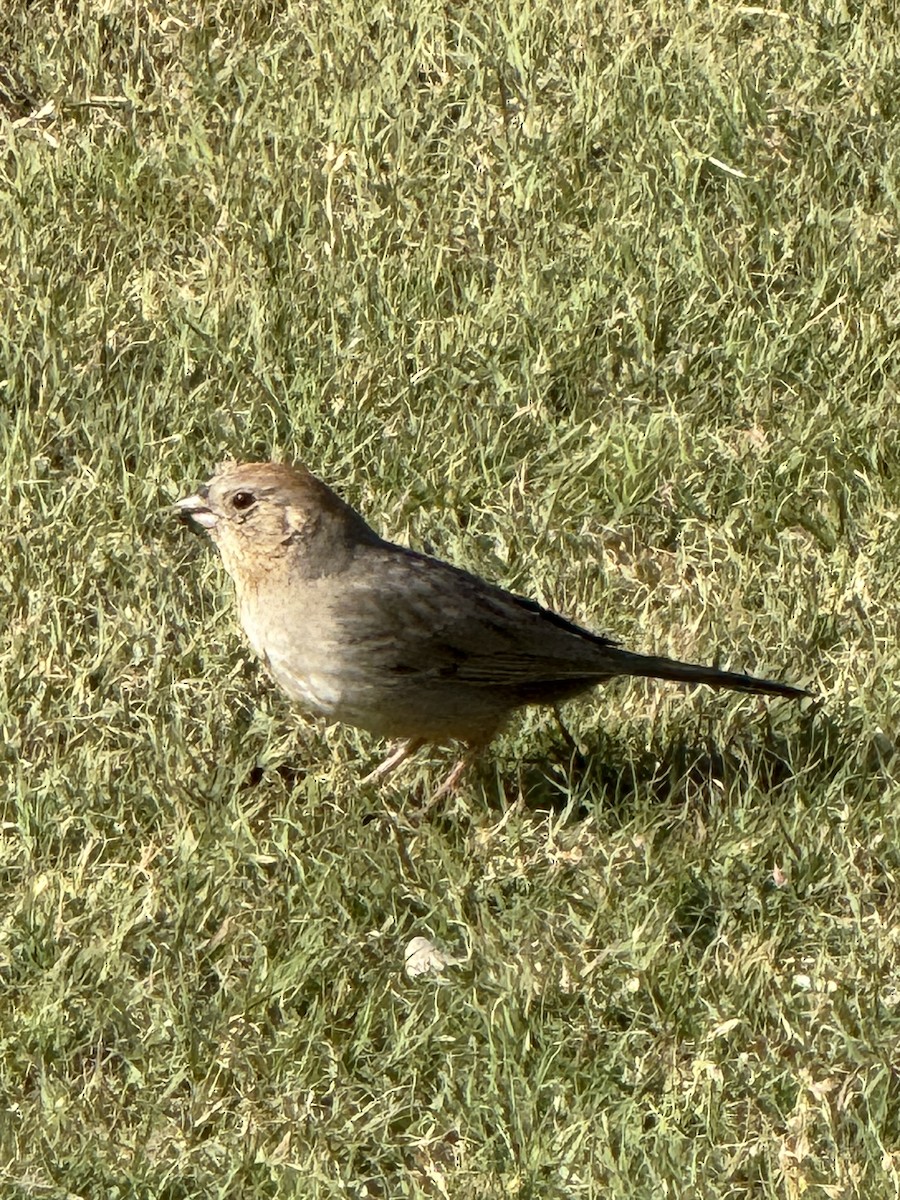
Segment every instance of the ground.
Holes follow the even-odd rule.
[[[0,16],[0,439],[7,551],[0,561],[0,784],[0,1195],[45,1198],[518,1197],[895,1197],[900,1189],[900,818],[897,582],[900,558],[900,18],[893,0],[763,6],[523,0],[470,3],[15,1]],[[359,786],[384,749],[373,737],[305,722],[272,687],[241,641],[227,580],[209,544],[172,521],[168,508],[226,457],[302,459],[390,537],[434,552],[643,650],[776,676],[810,687],[817,700],[796,704],[646,683],[616,684],[564,711],[577,753],[546,712],[514,722],[453,799],[418,818],[448,759],[427,753],[380,789]],[[442,971],[408,972],[406,946],[422,936],[449,960]]]

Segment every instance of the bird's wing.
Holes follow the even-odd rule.
[[[365,654],[380,669],[403,675],[452,678],[475,686],[515,688],[545,682],[571,680],[597,680],[616,673],[616,659],[620,653],[611,641],[583,629],[534,602],[508,593],[448,564],[393,546],[371,547],[346,577],[349,586],[339,615],[344,634],[352,640],[357,654]]]

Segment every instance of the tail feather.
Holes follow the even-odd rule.
[[[802,699],[812,695],[807,690],[777,681],[763,679],[740,673],[720,670],[716,668],[681,662],[663,657],[648,656],[622,651],[619,661],[623,674],[661,679],[690,684],[706,684],[711,687],[731,689],[749,693],[774,695],[795,699]]]

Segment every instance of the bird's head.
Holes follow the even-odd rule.
[[[378,537],[356,512],[304,467],[277,463],[250,463],[228,462],[220,465],[209,482],[174,505],[177,514],[204,528],[218,547],[226,569],[238,583],[248,575],[269,573],[287,560],[288,566],[311,578],[339,568],[349,551],[359,542],[379,542]]]

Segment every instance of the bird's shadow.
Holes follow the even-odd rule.
[[[765,718],[742,725],[725,738],[716,728],[693,726],[637,750],[620,736],[599,730],[578,747],[558,737],[539,757],[530,756],[519,764],[517,775],[495,776],[495,782],[484,781],[488,803],[504,807],[517,800],[527,811],[565,813],[577,820],[601,809],[607,818],[628,820],[638,808],[649,804],[675,806],[689,803],[702,809],[720,807],[722,796],[752,790],[757,797],[784,795],[788,788],[815,797],[844,768],[851,757],[864,763],[870,775],[878,774],[900,758],[900,745],[880,733],[868,736],[849,728],[815,705],[804,712],[786,728]]]
[[[538,751],[514,762],[486,756],[475,769],[480,791],[489,808],[500,811],[518,803],[526,812],[560,814],[577,821],[601,810],[606,820],[623,823],[648,804],[675,807],[689,803],[701,811],[721,807],[722,796],[752,790],[756,797],[781,796],[796,784],[811,796],[821,792],[852,756],[874,776],[900,757],[900,745],[880,733],[866,737],[815,706],[810,708],[786,729],[765,717],[737,727],[727,738],[706,721],[650,743],[639,750],[623,736],[599,730],[577,745],[564,731],[549,738]],[[374,799],[380,791],[389,808],[398,807],[413,818],[420,812],[439,822],[454,806],[445,801],[432,808],[425,783],[405,784],[401,772],[389,782],[372,785],[373,810],[362,812],[363,823],[383,816],[385,807]],[[306,769],[284,760],[273,769],[291,788],[301,785]],[[256,787],[267,774],[258,766],[250,771],[243,786]],[[394,802],[384,795],[393,790]]]

